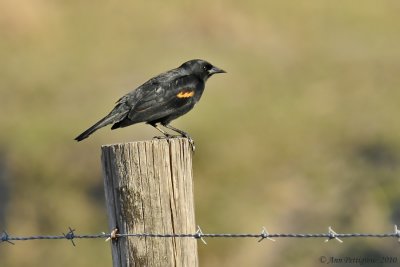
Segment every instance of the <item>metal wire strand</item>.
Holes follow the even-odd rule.
[[[23,236],[11,236],[5,231],[2,232],[0,236],[0,243],[6,243],[14,245],[14,241],[45,240],[52,240],[65,239],[70,241],[74,247],[76,245],[74,239],[106,239],[106,241],[113,240],[120,238],[134,237],[143,238],[192,238],[199,239],[206,244],[205,238],[257,238],[259,242],[266,240],[275,241],[275,238],[326,238],[325,242],[334,239],[341,243],[343,238],[397,238],[400,243],[400,231],[395,224],[394,228],[394,232],[384,233],[336,233],[330,226],[327,233],[269,233],[264,226],[260,233],[203,233],[200,227],[198,227],[196,233],[118,233],[118,229],[113,229],[110,233],[90,234],[86,234],[80,235],[75,233],[76,230],[69,227],[66,234],[62,233],[62,235],[45,235]]]

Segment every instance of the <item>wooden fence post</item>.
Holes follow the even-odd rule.
[[[162,234],[175,233],[196,233],[195,225],[192,174],[192,152],[188,140],[184,138],[152,140],[102,146],[102,161],[107,208],[110,229],[118,228],[119,233],[158,233]],[[140,266],[198,266],[197,251],[197,240],[189,237],[181,238],[147,237],[121,237],[112,242],[113,267]]]

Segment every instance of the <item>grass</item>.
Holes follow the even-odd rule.
[[[71,226],[82,232],[100,232],[107,229],[99,159],[99,145],[107,143],[150,138],[156,133],[148,126],[135,126],[111,132],[104,128],[83,143],[74,143],[73,138],[111,109],[119,97],[156,74],[174,67],[191,58],[203,58],[228,71],[226,75],[212,77],[202,100],[192,112],[174,123],[192,134],[198,148],[194,161],[197,222],[204,231],[227,232],[259,231],[263,225],[270,231],[325,231],[330,224],[339,231],[386,232],[395,224],[399,191],[399,127],[397,121],[400,78],[398,74],[400,59],[397,11],[400,5],[393,1],[332,2],[310,1],[306,3],[251,1],[241,3],[206,1],[191,3],[176,1],[171,3],[139,2],[58,3],[21,1],[2,1],[0,31],[3,37],[0,43],[1,117],[0,145],[8,175],[1,178],[11,194],[6,206],[8,213],[3,228],[14,235],[58,233]],[[347,240],[345,246],[330,244],[322,246],[319,240],[264,243],[211,240],[206,247],[199,244],[202,266],[293,266],[318,266],[318,256],[329,254],[364,253],[394,254],[393,245],[387,241],[376,243]],[[52,266],[61,264],[68,266],[111,266],[110,249],[101,242],[81,241],[76,250],[67,243],[35,241],[14,246],[2,246],[0,252],[5,266]],[[361,251],[352,250],[355,246],[366,248]]]

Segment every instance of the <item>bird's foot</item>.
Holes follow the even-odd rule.
[[[167,134],[169,135],[155,136],[154,135],[153,139],[165,139],[174,138],[177,136],[173,135]]]
[[[153,139],[157,139],[159,140],[163,139],[178,138],[183,137],[188,139],[190,146],[193,152],[195,151],[195,145],[194,141],[190,136],[186,134],[187,135],[177,135],[165,134],[167,135],[158,136],[154,136]]]

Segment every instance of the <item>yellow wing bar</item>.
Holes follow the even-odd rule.
[[[179,98],[189,98],[193,96],[194,95],[194,91],[183,91],[179,92],[176,96]]]

